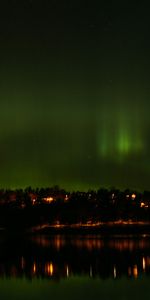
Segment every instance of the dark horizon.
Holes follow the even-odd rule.
[[[85,193],[96,192],[99,190],[105,190],[111,192],[109,191],[127,192],[132,193],[143,194],[144,192],[148,193],[146,192],[150,193],[150,188],[141,190],[142,189],[137,189],[129,187],[120,188],[120,187],[112,185],[108,186],[100,185],[96,187],[92,188],[90,186],[85,189],[69,189],[62,185],[54,184],[54,185],[36,186],[29,185],[24,187],[25,186],[12,187],[6,186],[8,187],[0,186],[0,192],[5,191],[3,192],[8,191],[13,192],[20,191],[24,192],[32,190],[31,191],[49,190],[53,190],[57,193],[58,192],[63,191],[67,193]]]
[[[14,191],[8,190],[0,190],[0,227],[2,232],[18,233],[22,232],[29,233],[53,234],[60,233],[94,233],[110,235],[111,234],[140,234],[148,233],[150,229],[150,191],[145,191],[141,193],[134,192],[129,190],[123,191],[113,189],[109,190],[101,188],[96,191],[82,192],[69,192],[56,186],[51,188],[34,190],[30,186],[25,190],[18,190]]]

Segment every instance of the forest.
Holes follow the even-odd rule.
[[[80,191],[69,192],[57,186],[49,188],[38,188],[34,189],[30,187],[25,189],[9,190],[0,189],[0,227],[3,228],[32,228],[30,227],[46,224],[57,226],[61,224],[66,225],[78,224],[90,226],[99,222],[115,222],[120,220],[125,221],[143,221],[147,222],[150,221],[150,191],[145,191],[142,193],[127,189],[123,191],[115,188],[108,189],[104,188],[100,188],[99,190]]]

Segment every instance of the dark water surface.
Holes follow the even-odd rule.
[[[150,294],[150,237],[146,235],[138,237],[129,236],[119,237],[115,236],[107,238],[96,235],[72,236],[59,235],[47,236],[41,236],[37,235],[24,238],[20,237],[13,238],[11,237],[0,237],[0,299],[38,299],[36,300],[45,299],[74,299],[120,299],[148,299]]]

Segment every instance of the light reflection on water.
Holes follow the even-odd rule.
[[[78,238],[73,236],[66,237],[61,235],[57,235],[52,238],[41,236],[33,237],[32,242],[41,247],[46,248],[53,249],[62,255],[68,251],[68,255],[64,258],[69,260],[64,266],[64,271],[65,272],[61,273],[62,277],[69,277],[71,273],[72,275],[77,273],[79,275],[83,273],[87,274],[91,277],[111,278],[113,277],[115,279],[124,275],[130,278],[136,278],[141,275],[145,274],[149,275],[150,269],[150,255],[149,251],[150,247],[150,241],[149,237],[143,236],[139,238],[134,239],[130,237],[122,238],[105,239],[97,236],[78,236]],[[59,266],[52,263],[50,263],[52,272],[48,271],[44,274],[54,276],[56,269],[59,273]],[[71,261],[69,257],[70,253],[73,258]],[[74,264],[75,260],[76,262],[75,267]]]
[[[121,251],[126,249],[130,251],[138,249],[144,249],[149,247],[150,245],[150,237],[145,235],[141,236],[140,238],[129,236],[123,237],[113,236],[113,238],[106,238],[96,235],[87,235],[83,236],[83,235],[75,237],[76,236],[69,236],[57,235],[55,236],[50,238],[46,236],[36,236],[32,237],[32,241],[38,245],[42,247],[51,247],[49,246],[55,247],[57,251],[58,251],[65,246],[71,245],[77,248],[82,249],[80,248],[85,248],[88,250],[100,249],[108,247],[109,249],[113,248],[117,249]]]
[[[24,289],[24,285],[28,285],[32,286],[37,285],[36,289],[43,290],[43,285],[47,291],[47,297],[50,293],[49,289],[54,289],[59,284],[60,293],[59,298],[67,287],[69,293],[73,293],[76,283],[80,291],[81,288],[81,295],[84,291],[86,285],[94,287],[95,297],[103,295],[101,293],[105,285],[107,294],[107,288],[111,288],[116,300],[122,284],[122,290],[125,283],[131,287],[131,291],[128,290],[128,298],[130,298],[130,293],[135,288],[140,289],[136,299],[140,299],[139,294],[143,291],[142,299],[146,295],[146,291],[150,292],[150,240],[149,236],[143,236],[135,238],[125,236],[122,238],[115,237],[111,238],[103,238],[97,235],[71,236],[56,235],[52,236],[37,236],[39,235],[24,239],[18,239],[14,240],[9,238],[0,239],[0,284],[0,294],[6,292],[4,287],[6,282],[9,287],[18,285]],[[42,299],[39,292],[37,299]],[[145,289],[142,289],[146,283]],[[81,298],[79,294],[78,296],[79,300]],[[86,295],[88,300],[89,294]],[[13,292],[15,295],[15,287]],[[56,294],[54,299],[57,299]],[[105,294],[102,298],[105,299]],[[117,290],[114,291],[115,286]]]

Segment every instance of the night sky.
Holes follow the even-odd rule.
[[[114,1],[100,0],[94,1],[68,0],[1,0],[0,5],[0,187],[14,188],[30,186],[36,187],[57,185],[72,190],[115,186],[122,189],[126,188],[137,189],[150,189],[150,40],[150,7],[147,1]]]

